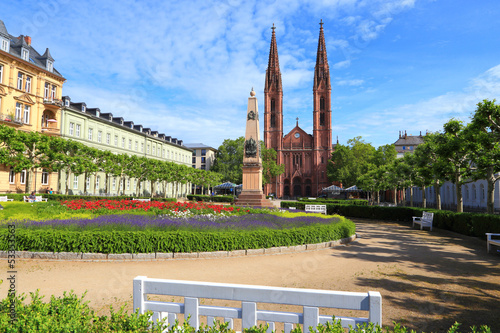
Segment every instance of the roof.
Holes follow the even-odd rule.
[[[394,143],[394,145],[399,146],[414,145],[418,145],[424,143],[423,137],[421,136],[404,136],[400,138]]]
[[[216,150],[216,149],[210,146],[205,145],[201,143],[185,143],[184,146],[191,149],[198,149],[196,148],[205,149],[209,149]]]
[[[25,37],[29,36],[20,35],[18,38],[8,33],[4,23],[1,19],[0,21],[0,36],[9,40],[10,44],[9,50],[9,54],[18,58],[21,59],[22,48],[26,48],[29,52],[29,63],[30,63],[48,72],[46,60],[49,60],[53,62],[54,60],[52,57],[48,48],[46,49],[44,54],[42,55],[34,49],[31,45],[26,42]],[[64,77],[54,68],[51,73],[62,78]]]

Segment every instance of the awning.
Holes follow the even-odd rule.
[[[214,187],[214,189],[231,189],[236,187],[236,184],[230,182],[226,182],[226,183],[221,184]]]
[[[343,189],[335,185],[332,185],[328,187],[322,189],[322,192],[335,193],[340,193]]]
[[[346,192],[359,192],[363,190],[359,188],[355,185],[352,186],[343,190]]]

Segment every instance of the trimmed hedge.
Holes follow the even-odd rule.
[[[147,230],[135,231],[86,230],[78,231],[51,229],[28,229],[20,227],[15,229],[16,243],[16,250],[21,251],[52,252],[117,253],[166,253],[228,251],[246,249],[254,249],[298,245],[331,241],[349,237],[355,233],[355,224],[351,221],[345,219],[340,222],[322,225],[317,224],[308,226],[282,230],[270,229],[213,231],[188,231],[184,230],[170,231]],[[8,229],[3,227],[0,231],[0,250],[8,250]]]
[[[394,207],[372,206],[342,205],[326,203],[328,214],[338,214],[347,217],[351,217],[373,219],[412,222],[412,216],[422,216],[423,211],[434,212],[433,226],[443,229],[449,230],[466,235],[485,238],[485,232],[500,233],[500,215],[473,213],[458,213],[444,210],[428,209],[413,207]],[[293,207],[304,210],[305,206],[305,202],[293,202],[281,201],[281,208]]]
[[[96,196],[74,195],[54,194],[40,193],[35,194],[41,196],[48,199],[48,201],[55,201],[76,200],[83,199],[87,201],[108,200],[130,200],[133,198],[150,198],[148,197],[122,196]],[[4,194],[10,199],[14,199],[14,201],[23,201],[23,196],[29,196],[29,194],[23,193],[15,193],[11,194]],[[150,199],[154,201],[169,202],[175,202],[178,200],[175,198],[165,198],[155,197]]]
[[[187,199],[191,201],[194,201],[215,202],[234,203],[235,199],[236,198],[232,195],[213,196],[207,195],[187,195]]]
[[[301,202],[306,202],[312,204],[316,203],[320,204],[324,204],[329,203],[341,205],[341,204],[348,205],[357,205],[368,206],[368,201],[364,199],[338,199],[318,198],[314,199],[304,198],[299,198],[298,201]]]

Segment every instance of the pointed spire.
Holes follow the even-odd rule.
[[[53,61],[54,61],[54,60],[51,55],[49,49],[50,48],[46,48],[46,49],[45,53],[38,59],[47,59]]]
[[[298,123],[299,119],[297,116],[296,121],[296,126],[298,127],[299,126]]]
[[[324,80],[327,88],[331,87],[330,86],[329,67],[327,57],[326,46],[323,28],[323,23],[321,19],[320,24],[320,30],[318,43],[317,56],[315,70],[315,74],[314,87],[319,86],[320,82]]]
[[[266,90],[273,86],[276,90],[281,91],[282,87],[281,82],[281,76],[279,64],[278,51],[275,30],[276,28],[273,22],[272,30],[272,34],[267,72],[266,75]]]
[[[2,36],[8,38],[9,36],[9,35],[5,26],[4,22],[1,19],[0,22],[0,36]]]

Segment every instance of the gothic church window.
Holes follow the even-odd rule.
[[[274,112],[272,115],[271,113],[271,118],[270,125],[271,127],[275,127],[276,123],[275,125],[275,117],[276,119]]]
[[[273,99],[271,99],[271,112],[275,112],[275,100]]]
[[[320,110],[324,111],[325,109],[325,101],[324,97],[321,97],[320,100]]]
[[[325,114],[326,113],[322,112],[320,114],[320,126],[324,126],[325,124]]]

